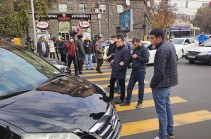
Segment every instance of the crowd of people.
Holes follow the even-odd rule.
[[[141,44],[141,40],[138,38],[133,38],[132,43],[134,47],[132,51],[130,44],[126,40],[126,36],[122,34],[118,34],[116,35],[112,35],[110,39],[109,49],[107,59],[111,66],[112,70],[111,72],[109,97],[112,103],[117,104],[121,106],[130,106],[132,95],[132,91],[137,81],[138,83],[138,100],[136,108],[141,108],[144,98],[144,91],[145,85],[144,83],[146,71],[146,66],[149,60],[149,53],[148,49]],[[155,106],[159,121],[159,135],[154,139],[166,139],[167,137],[174,138],[173,117],[169,97],[170,99],[170,92],[172,87],[178,84],[177,65],[177,60],[175,48],[172,44],[164,39],[165,32],[160,28],[156,28],[150,32],[150,40],[152,44],[151,49],[157,49],[154,61],[154,74],[151,81],[150,86],[152,89],[153,98],[155,103]],[[93,70],[93,62],[96,58],[97,65],[96,72],[102,74],[101,67],[103,63],[104,50],[102,46],[103,37],[101,36],[97,37],[93,42],[88,36],[84,41],[82,35],[78,35],[76,39],[72,36],[66,41],[63,37],[59,37],[57,41],[55,38],[49,40],[49,42],[45,41],[45,37],[42,36],[37,44],[37,52],[39,56],[44,57],[55,58],[58,51],[61,56],[61,61],[67,63],[69,69],[73,60],[73,62],[76,76],[79,76],[79,74],[83,74],[83,65],[85,62],[86,70]],[[132,72],[131,70],[128,86],[126,86],[126,78],[127,70],[129,63],[132,63]],[[34,50],[32,44],[31,38],[28,38],[26,44],[29,50],[32,51]],[[116,83],[116,93],[120,93],[120,97],[114,98],[115,88],[115,81]],[[126,95],[126,90],[127,92],[127,98]]]

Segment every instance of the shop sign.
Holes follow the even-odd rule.
[[[71,27],[71,25],[69,21],[59,21],[59,31],[70,31]]]
[[[46,22],[38,22],[37,25],[37,27],[42,28],[47,28],[48,27],[48,23]]]
[[[85,27],[83,28],[89,27],[89,22],[85,21],[81,22],[80,21],[80,26]]]
[[[60,20],[70,20],[71,18],[65,14],[62,14],[62,18],[61,16],[57,18]]]

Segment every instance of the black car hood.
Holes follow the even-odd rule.
[[[98,120],[105,112],[108,106],[108,102],[103,99],[102,95],[98,93],[91,83],[85,80],[78,78],[72,78],[65,76],[57,79],[53,81],[49,82],[42,86],[34,90],[9,98],[0,101],[0,119],[1,119],[27,132],[60,132],[73,131],[80,129],[87,132]]]

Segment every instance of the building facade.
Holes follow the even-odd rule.
[[[92,38],[96,35],[101,34],[103,35],[104,39],[109,39],[110,36],[121,32],[126,34],[127,38],[131,39],[136,36],[142,40],[144,39],[144,35],[148,35],[150,30],[150,23],[149,19],[146,14],[147,10],[143,0],[56,0],[50,8],[49,8],[47,17],[36,18],[36,24],[37,38],[43,35],[47,35],[51,38],[55,37],[57,38],[59,34],[67,39],[69,36],[69,32],[73,30],[77,31],[81,31],[84,36],[88,36]],[[30,24],[27,37],[33,37],[32,21]],[[127,14],[121,17],[121,22],[120,19],[120,14],[127,11],[129,12],[130,17],[126,21]],[[121,27],[123,22],[124,28]]]

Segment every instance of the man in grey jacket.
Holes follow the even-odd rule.
[[[37,44],[37,52],[39,56],[44,57],[48,57],[50,54],[49,46],[47,42],[45,41],[45,37],[43,36],[41,36],[40,40]]]
[[[102,37],[98,37],[98,40],[95,44],[95,50],[96,54],[95,55],[97,59],[97,68],[96,69],[97,73],[103,74],[102,73],[101,69],[100,69],[103,63],[103,60],[104,50],[101,44],[103,40],[103,38]]]
[[[177,63],[177,59],[175,47],[170,43],[164,40],[164,35],[165,35],[164,31],[160,28],[156,28],[150,32],[150,40],[152,44],[152,46],[156,46],[157,51],[156,51],[154,63],[154,75],[151,81],[150,86],[152,89],[153,98],[155,103],[155,106],[159,121],[159,135],[154,139],[166,139],[168,135],[169,138],[174,138],[174,133],[173,135],[174,130],[173,125],[173,115],[170,103],[170,99],[169,101],[171,87],[177,85],[178,83]]]

